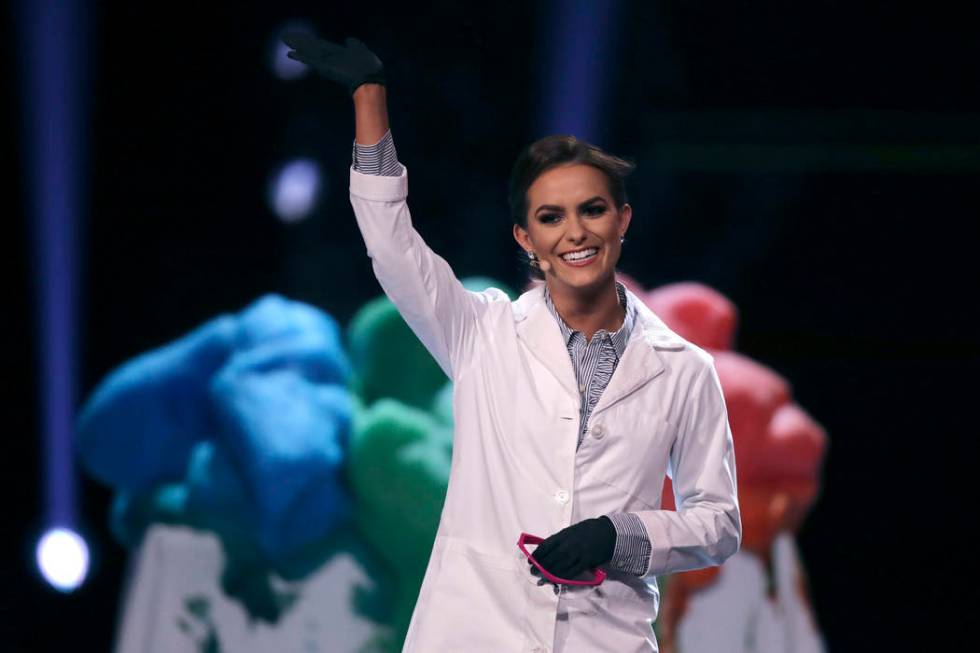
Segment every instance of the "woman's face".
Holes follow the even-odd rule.
[[[571,290],[598,287],[612,276],[621,251],[621,237],[626,233],[631,217],[631,208],[627,203],[618,211],[609,193],[608,181],[604,173],[595,167],[584,164],[570,164],[550,169],[538,177],[527,191],[528,204],[527,229],[514,225],[514,238],[527,251],[533,251],[541,262],[550,288],[564,286]]]

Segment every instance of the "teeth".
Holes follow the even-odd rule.
[[[562,254],[562,258],[566,260],[581,260],[597,254],[597,248],[590,248],[588,249],[563,255]]]

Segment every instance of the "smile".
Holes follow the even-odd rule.
[[[560,256],[561,259],[569,265],[576,267],[582,267],[591,263],[597,258],[598,248],[588,248],[581,250],[567,253]]]

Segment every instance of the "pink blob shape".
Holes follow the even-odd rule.
[[[705,349],[730,350],[733,345],[734,335],[738,319],[738,310],[729,299],[713,288],[697,282],[680,282],[659,287],[646,294],[645,303],[652,311],[664,320],[668,327],[684,338]]]

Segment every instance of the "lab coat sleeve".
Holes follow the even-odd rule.
[[[645,575],[661,575],[719,565],[738,550],[741,542],[741,526],[737,494],[734,446],[720,382],[709,357],[692,386],[669,456],[669,471],[672,477],[677,511],[655,510],[637,512],[647,530],[652,546],[649,565]]]
[[[413,227],[406,199],[408,191],[407,170],[403,165],[398,176],[363,175],[352,167],[350,171],[350,200],[376,276],[385,293],[395,305],[404,319],[447,375],[454,380],[473,350],[479,318],[491,300],[504,293],[495,289],[477,293],[464,288],[446,261],[431,250]]]

